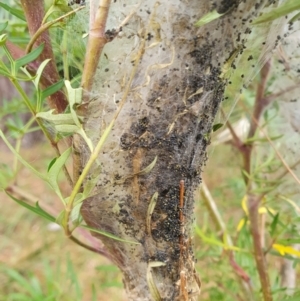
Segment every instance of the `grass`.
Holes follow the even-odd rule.
[[[0,251],[0,301],[15,301],[19,300],[30,301],[54,300],[71,301],[109,300],[126,300],[122,285],[121,274],[112,263],[100,256],[91,253],[79,247],[65,237],[63,231],[53,231],[48,222],[38,217],[12,201],[2,192],[0,192]],[[22,167],[18,174],[18,186],[33,195],[42,197],[41,206],[46,206],[53,212],[61,211],[61,204],[46,186]],[[47,145],[42,143],[22,151],[22,155],[37,168],[46,166],[51,159],[51,150]],[[2,164],[12,162],[12,155],[5,150],[0,150]],[[38,160],[43,156],[44,160]]]

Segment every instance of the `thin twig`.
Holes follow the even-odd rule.
[[[253,241],[254,254],[256,265],[260,280],[262,292],[264,297],[264,301],[272,301],[271,287],[264,253],[261,244],[262,242],[259,224],[259,215],[258,211],[262,198],[261,196],[256,196],[252,194],[253,184],[249,177],[244,177],[245,182],[247,185],[247,196],[250,225],[250,229]],[[260,118],[265,108],[269,105],[271,98],[267,100],[264,96],[266,88],[267,80],[271,68],[270,62],[267,62],[262,69],[260,73],[261,77],[260,83],[258,84],[253,112],[251,115],[252,119],[248,136],[249,141],[253,138],[258,128],[260,128],[258,121]],[[233,145],[241,152],[243,159],[243,168],[246,173],[251,175],[251,161],[254,143],[250,142],[245,145],[236,135],[233,128],[227,123],[228,128],[235,139]]]
[[[86,53],[87,54],[85,59],[84,68],[82,76],[82,80],[81,85],[85,92],[86,93],[90,92],[93,84],[94,77],[102,51],[107,41],[105,34],[106,23],[110,6],[111,0],[101,0],[98,8],[96,14],[94,21],[90,29],[89,34],[89,38]]]
[[[264,301],[271,301],[273,300],[265,255],[262,248],[261,241],[261,236],[259,224],[259,214],[258,210],[260,205],[261,200],[260,197],[254,196],[251,192],[253,184],[248,177],[246,181],[248,187],[247,191],[247,195],[250,226],[250,230],[252,237],[254,250],[254,254],[256,265],[260,280],[262,292],[264,297]],[[263,101],[266,88],[267,81],[268,75],[270,71],[270,64],[268,61],[264,66],[261,71],[261,80],[257,88],[256,98],[255,101],[250,128],[248,135],[248,139],[253,138],[259,125],[258,122],[265,108],[269,103]],[[251,175],[251,160],[253,148],[253,142],[249,144],[248,152],[244,153],[244,168],[247,173]]]
[[[26,48],[26,53],[27,53],[31,52],[33,46],[40,36],[45,32],[51,27],[55,24],[70,16],[76,12],[84,8],[85,7],[80,7],[78,8],[73,10],[69,12],[62,16],[61,16],[54,20],[48,22],[42,25],[33,35]]]
[[[38,199],[39,198],[31,194],[19,187],[15,185],[10,185],[6,190],[12,194],[21,197],[25,202],[36,203]],[[80,246],[86,249],[95,253],[100,254],[104,256],[109,259],[110,258],[109,253],[106,252],[105,249],[95,248],[84,243],[72,235],[68,238]],[[48,211],[46,212],[52,215],[57,215],[57,213],[53,208],[53,207],[43,203],[43,207]]]

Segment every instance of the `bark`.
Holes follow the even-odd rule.
[[[107,29],[117,28],[123,19],[135,9],[134,13],[120,33],[104,48],[95,81],[85,125],[86,130],[96,143],[115,115],[118,108],[122,107],[111,132],[105,143],[91,177],[95,176],[97,168],[101,167],[97,188],[97,194],[85,201],[81,211],[86,222],[95,228],[112,233],[126,240],[139,242],[139,244],[124,243],[98,235],[123,273],[125,286],[129,300],[196,300],[200,292],[200,283],[195,271],[192,244],[192,231],[194,200],[193,193],[201,180],[201,169],[207,158],[206,151],[213,122],[220,104],[228,92],[228,72],[232,70],[235,90],[248,82],[275,46],[273,35],[268,35],[270,25],[250,30],[251,22],[262,10],[269,1],[201,1],[197,0],[183,1],[178,0],[157,2],[153,0],[143,1],[138,8],[139,0],[125,2],[115,1],[111,4]],[[197,28],[193,25],[200,17],[214,8],[224,16],[202,28]],[[84,165],[90,154],[83,142],[80,149]],[[237,62],[244,62],[243,68],[235,69]],[[261,43],[268,39],[267,45]]]

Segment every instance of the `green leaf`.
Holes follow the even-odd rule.
[[[75,202],[75,205],[77,205],[79,201],[80,202],[84,201],[87,197],[88,198],[96,185],[101,174],[101,167],[100,165],[96,165],[98,166],[94,167],[92,174],[89,180],[87,180],[84,186],[84,188],[81,199]]]
[[[16,74],[20,67],[24,66],[38,58],[39,56],[42,52],[44,48],[44,44],[42,44],[40,45],[32,51],[26,55],[16,60],[15,61],[15,68],[14,66],[15,74]]]
[[[149,235],[151,236],[151,220],[153,212],[157,202],[158,196],[158,192],[155,192],[152,197],[148,206],[146,218],[146,229]]]
[[[50,110],[46,112],[40,112],[36,114],[36,115],[37,118],[41,118],[50,122],[54,124],[55,125],[74,125],[74,122],[71,113],[57,114],[53,114],[54,110]],[[76,127],[76,131],[78,129],[77,125]]]
[[[86,225],[80,225],[79,227],[86,229],[91,231],[102,235],[110,238],[115,240],[127,243],[135,244],[140,245],[140,243],[135,241],[131,241],[120,238],[110,233],[93,228]]]
[[[262,23],[272,21],[276,19],[286,15],[296,10],[300,9],[300,2],[296,0],[289,0],[280,6],[274,9],[269,12],[262,15],[252,22],[253,25],[261,24]]]
[[[281,239],[277,240],[278,243],[287,245],[298,244],[300,243],[300,238],[295,239],[291,238],[287,239]]]
[[[1,46],[5,45],[7,39],[7,35],[6,34],[2,34],[1,36],[0,34],[0,46]]]
[[[210,12],[205,15],[199,20],[195,23],[196,28],[197,27],[200,27],[213,21],[221,17],[224,14],[220,14],[215,10],[211,12]]]
[[[8,21],[7,21],[3,23],[0,23],[0,32],[4,31],[8,24]]]
[[[293,18],[289,20],[289,23],[294,23],[295,21],[299,21],[300,17],[300,12],[296,14]]]
[[[26,21],[26,19],[22,10],[19,10],[11,7],[5,4],[0,2],[0,7],[4,8],[6,11],[10,12],[10,13],[23,21],[27,22]]]
[[[212,128],[213,132],[215,132],[223,126],[225,124],[219,123],[215,124],[214,124]]]
[[[273,237],[275,233],[278,222],[279,216],[279,211],[275,216],[270,226],[270,230],[271,228],[270,233],[271,237]]]
[[[4,163],[0,163],[0,190],[2,190],[6,189],[10,181],[14,178],[14,174],[12,169],[8,165]]]
[[[71,214],[70,218],[72,222],[75,226],[79,226],[79,225],[83,220],[80,210],[83,203],[82,202],[74,206],[71,212]]]
[[[56,217],[54,217],[47,212],[43,209],[40,207],[38,202],[36,202],[36,208],[40,210],[40,212],[42,212],[44,217],[47,218],[49,218],[47,219],[54,222],[55,218]]]
[[[14,283],[16,283],[21,286],[23,290],[27,291],[30,295],[34,294],[33,289],[28,280],[18,272],[16,270],[7,268],[2,268],[1,270],[9,276]],[[20,298],[16,299],[13,300],[20,300]],[[24,296],[28,298],[27,294]],[[25,298],[24,300],[26,300]]]
[[[56,223],[64,228],[65,228],[65,224],[64,226],[65,221],[65,217],[66,211],[64,210],[62,210],[57,217],[55,221],[55,223]]]
[[[46,177],[42,174],[39,172],[25,160],[20,156],[20,155],[13,147],[8,141],[2,131],[1,129],[0,131],[0,136],[3,140],[7,146],[11,151],[23,165],[29,169],[36,175],[43,180],[48,182]]]
[[[72,9],[70,6],[63,4],[56,4],[52,5],[46,13],[43,20],[44,20],[44,22],[48,19],[51,14],[55,12],[62,12],[60,13],[64,14],[68,13],[73,10]]]
[[[76,89],[72,88],[70,81],[66,80],[65,83],[65,85],[67,89],[68,94],[68,98],[70,106],[71,113],[73,117],[73,119],[75,123],[78,127],[81,127],[81,123],[80,120],[79,120],[76,112],[75,109],[77,105],[82,103],[82,94],[83,90],[82,88],[78,88]]]
[[[33,81],[34,84],[36,89],[40,88],[39,87],[40,77],[41,79],[42,73],[43,71],[46,66],[50,60],[51,59],[47,59],[43,61],[38,68],[37,73],[36,71],[36,75]]]
[[[59,173],[66,162],[71,153],[72,149],[70,146],[65,152],[61,154],[61,156],[56,159],[50,167],[48,171],[48,179],[49,183],[59,197],[63,200],[63,198],[57,181]]]
[[[8,70],[5,69],[0,67],[0,74],[4,75],[4,76],[9,78],[10,76],[11,78],[11,75]]]
[[[55,125],[55,127],[58,132],[67,133],[73,134],[77,132],[79,129],[77,126],[78,125],[62,124],[60,125]]]
[[[52,159],[48,166],[47,171],[48,173],[49,171],[57,159],[58,158],[53,158],[55,159]]]
[[[61,80],[42,91],[42,99],[44,99],[60,90],[64,85],[64,81],[62,80]]]
[[[269,142],[270,139],[272,141],[277,140],[283,137],[285,135],[277,135],[279,136],[270,137],[269,139],[267,138],[259,138],[256,136],[245,140],[244,144],[245,142],[245,144],[255,142]]]
[[[42,209],[38,204],[38,202],[37,202],[35,207],[30,205],[27,203],[23,201],[19,200],[6,191],[4,192],[13,200],[20,205],[31,211],[40,216],[52,222],[55,222],[55,217],[54,217]]]

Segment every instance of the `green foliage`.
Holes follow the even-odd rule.
[[[61,225],[69,237],[76,227],[80,226],[99,233],[110,238],[121,240],[113,234],[94,229],[85,225],[81,225],[82,219],[80,212],[80,208],[84,200],[90,196],[94,189],[99,172],[88,180],[83,193],[79,193],[80,187],[92,169],[92,165],[111,128],[104,135],[100,141],[100,146],[94,151],[95,147],[83,128],[81,118],[77,113],[76,109],[81,104],[82,98],[82,88],[73,88],[68,80],[61,80],[43,89],[40,84],[43,76],[50,76],[45,73],[45,69],[51,59],[48,59],[40,63],[35,73],[29,72],[28,65],[37,60],[44,48],[43,43],[28,53],[17,59],[14,58],[6,44],[9,34],[2,34],[0,37],[0,46],[3,50],[4,60],[0,62],[0,74],[8,78],[19,93],[28,110],[32,113],[35,120],[52,145],[56,145],[59,140],[69,135],[79,134],[84,140],[90,149],[93,156],[88,167],[85,168],[82,176],[74,186],[72,193],[68,196],[64,196],[61,190],[59,180],[59,175],[63,169],[67,174],[66,163],[73,149],[69,148],[50,161],[46,174],[39,171],[22,157],[19,152],[19,147],[14,147],[9,141],[4,133],[0,129],[0,136],[6,145],[15,156],[17,160],[21,163],[38,177],[50,186],[52,190],[62,202],[65,208],[56,218],[49,214],[39,207],[38,203],[34,207],[14,197],[11,193],[6,192],[14,201],[38,215],[51,221],[56,222]],[[45,99],[61,89],[65,89],[69,104],[68,110],[60,114],[54,114],[54,110],[45,111]],[[57,25],[57,17],[64,19],[62,15],[66,13],[73,13],[72,9],[66,5],[65,1],[54,1],[47,11],[43,21],[44,26]],[[28,127],[21,124],[16,124],[16,120],[8,124],[11,133],[17,132],[22,137],[29,132],[29,126],[33,122],[30,121]],[[31,99],[24,90],[21,84],[22,81],[31,82],[35,91],[35,98]],[[20,17],[19,10],[6,5],[2,6],[14,16]],[[1,31],[7,30],[9,22],[1,23]],[[56,134],[53,140],[53,133],[49,131],[49,123]],[[9,182],[5,180],[5,191],[9,186]],[[69,224],[70,218],[73,226],[70,231]],[[4,171],[1,177],[5,177],[7,173]],[[52,17],[55,19],[46,23]],[[93,168],[94,173],[98,168]],[[57,153],[60,150],[56,147]],[[120,241],[127,242],[125,239]],[[8,111],[4,114],[7,115]]]
[[[58,260],[56,266],[56,270],[53,269],[48,261],[44,261],[41,268],[42,273],[39,278],[36,274],[29,271],[19,271],[15,269],[0,266],[0,272],[4,275],[8,282],[8,286],[14,286],[13,292],[5,295],[5,292],[0,293],[0,301],[40,301],[45,300],[50,301],[67,300],[65,301],[78,300],[78,301],[82,300],[82,289],[79,283],[76,271],[69,257],[66,257],[66,266],[67,272],[63,272],[63,266]]]

